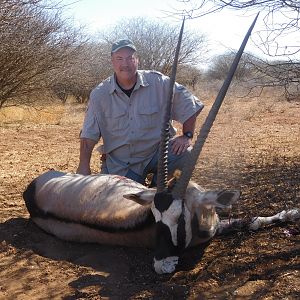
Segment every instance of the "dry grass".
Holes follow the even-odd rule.
[[[300,153],[300,134],[299,123],[300,107],[299,103],[289,103],[281,99],[277,90],[264,91],[261,98],[251,98],[241,97],[246,93],[241,87],[233,86],[228,93],[202,152],[199,162],[196,168],[201,173],[208,169],[220,174],[225,166],[232,168],[231,173],[240,165],[252,164],[254,160],[266,160],[273,157],[293,157],[296,153]],[[70,129],[74,126],[74,131],[77,137],[84,117],[85,106],[70,101],[64,105],[60,102],[47,102],[31,107],[11,107],[0,110],[0,126],[19,126],[58,125]],[[205,104],[205,108],[198,118],[196,132],[198,132],[216,96],[221,83],[216,82],[204,87],[198,86],[194,92]],[[99,171],[99,153],[94,153],[92,160],[95,172]]]
[[[83,114],[85,110],[85,105],[79,104],[71,100],[64,104],[61,101],[55,100],[50,101],[49,99],[47,100],[38,101],[31,105],[32,106],[19,105],[7,107],[0,109],[0,125],[11,124],[20,124],[18,125],[27,124],[46,124],[53,125],[82,122],[83,118]]]
[[[208,139],[207,144],[203,150],[203,157],[210,156],[215,168],[219,164],[219,160],[227,160],[227,163],[233,163],[238,160],[246,160],[249,155],[259,157],[262,153],[266,156],[289,156],[294,155],[295,151],[300,151],[299,117],[300,113],[300,107],[299,103],[290,103],[281,99],[280,94],[278,90],[265,90],[262,94],[260,98],[254,98],[244,97],[245,92],[241,87],[233,86],[228,92]],[[19,126],[24,126],[29,124],[36,125],[73,125],[80,128],[84,117],[85,105],[77,104],[71,101],[64,105],[60,102],[50,102],[48,101],[32,107],[19,106],[0,109],[0,126],[17,124]],[[196,133],[199,131],[218,92],[221,82],[215,82],[210,84],[205,83],[205,87],[198,86],[194,92],[204,103],[205,107],[198,119],[196,129]],[[209,147],[210,139],[214,140],[218,147],[214,148]],[[205,153],[209,150],[209,155]]]
[[[228,94],[223,103],[211,132],[219,141],[221,151],[225,152],[223,146],[227,145],[231,147],[232,151],[242,153],[246,156],[251,152],[257,149],[259,153],[263,152],[269,154],[273,152],[274,156],[279,155],[289,155],[290,149],[294,154],[296,150],[300,150],[300,131],[299,124],[300,106],[298,102],[290,103],[285,101],[279,96],[279,92],[275,90],[266,91],[258,98],[241,97],[245,93],[237,88],[234,90],[229,90]],[[200,116],[197,127],[199,129],[207,114],[217,93],[216,86],[214,91],[209,89],[209,95],[205,95],[202,90],[197,90],[196,93],[204,102],[206,106],[203,112]]]

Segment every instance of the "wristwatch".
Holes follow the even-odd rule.
[[[190,139],[194,138],[193,137],[193,133],[190,131],[186,131],[188,132],[185,132],[182,134]]]

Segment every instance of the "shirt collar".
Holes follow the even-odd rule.
[[[144,73],[140,70],[138,70],[137,73],[137,82],[134,89],[135,90],[139,89],[141,85],[142,86],[145,87],[149,85],[148,81],[147,80],[144,75]],[[110,78],[110,89],[109,91],[111,95],[113,92],[118,90],[119,88],[116,81],[115,74],[113,74]]]

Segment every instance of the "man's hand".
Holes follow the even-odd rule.
[[[172,153],[179,155],[185,152],[192,144],[192,139],[189,138],[183,135],[176,137],[172,140],[171,139],[170,145]]]

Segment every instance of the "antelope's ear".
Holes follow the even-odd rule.
[[[239,199],[241,193],[237,190],[223,190],[218,193],[218,196],[216,200],[220,207],[229,207]],[[216,206],[218,206],[217,204]]]
[[[236,190],[223,190],[219,191],[209,191],[204,193],[204,194],[201,198],[200,204],[202,205],[209,206],[213,206],[221,208],[230,208],[232,204],[238,200],[240,196],[240,191]]]
[[[150,189],[136,193],[128,194],[123,195],[124,198],[134,201],[139,204],[142,205],[148,205],[152,203],[153,202],[156,191],[155,187],[154,189]]]

